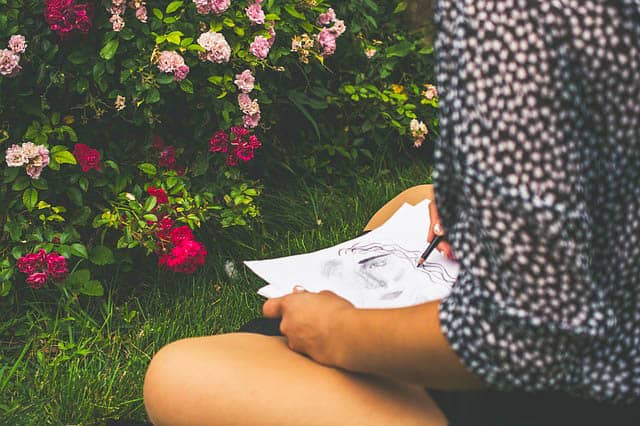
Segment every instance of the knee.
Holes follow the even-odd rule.
[[[148,366],[144,381],[143,394],[145,407],[152,424],[173,424],[178,417],[183,398],[187,395],[184,391],[186,375],[190,374],[188,369],[194,365],[190,362],[189,345],[189,339],[174,342],[163,347],[153,358]]]

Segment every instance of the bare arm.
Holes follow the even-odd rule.
[[[298,352],[306,354],[318,362],[351,371],[384,376],[424,386],[436,388],[479,389],[482,382],[461,364],[441,332],[438,317],[438,302],[400,309],[368,310],[356,309],[345,300],[330,292],[315,294],[303,292],[267,301],[262,309],[267,317],[282,317],[281,330],[288,340],[289,347]]]
[[[438,314],[439,301],[406,308],[386,310],[361,310],[353,309],[345,311],[341,329],[336,338],[343,341],[337,344],[345,349],[341,354],[340,367],[353,371],[378,374],[434,388],[449,389],[474,389],[482,387],[480,380],[463,366],[441,332]]]

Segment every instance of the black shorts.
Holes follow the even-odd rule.
[[[640,426],[640,404],[626,405],[603,404],[594,401],[581,399],[559,392],[530,393],[522,392],[503,392],[490,390],[474,391],[443,391],[426,389],[446,417],[450,426],[624,426]],[[259,318],[244,325],[239,331],[255,333],[272,336],[281,336],[278,320]]]

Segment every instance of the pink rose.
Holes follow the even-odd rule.
[[[241,73],[236,75],[236,78],[234,82],[238,88],[242,93],[248,93],[252,91],[254,87],[255,79],[250,70],[246,69]]]
[[[250,46],[249,52],[255,56],[259,59],[265,59],[270,51],[271,46],[269,42],[265,37],[261,36],[256,36]]]
[[[139,6],[135,11],[135,15],[139,22],[146,23],[148,19],[147,12],[147,8],[144,6]]]
[[[109,20],[111,22],[113,31],[118,32],[120,32],[125,26],[125,22],[123,18],[119,15],[117,14],[113,14]]]
[[[231,49],[223,34],[210,31],[200,35],[198,39],[198,44],[208,52],[205,55],[206,59],[215,63],[225,63],[230,61]]]
[[[318,35],[317,39],[322,50],[322,55],[327,56],[331,55],[335,53],[336,47],[336,35],[327,28],[323,28]]]
[[[189,73],[190,69],[187,65],[181,65],[175,70],[174,75],[174,81],[179,82],[185,79]]]
[[[253,128],[257,127],[259,123],[261,118],[261,114],[258,112],[259,113],[251,114],[245,114],[243,117],[243,124],[245,128]]]
[[[336,19],[336,15],[334,9],[330,8],[324,13],[320,14],[317,21],[319,26],[323,26],[327,25],[331,23]]]
[[[230,0],[210,0],[209,4],[210,6],[210,10],[215,14],[219,15],[226,11],[229,8],[230,4]]]
[[[20,57],[17,53],[9,49],[0,50],[0,75],[8,77],[13,77],[18,74],[22,67],[19,65]]]
[[[14,53],[19,54],[24,53],[27,47],[25,37],[21,35],[12,35],[8,43],[8,45],[9,49],[13,51]]]
[[[250,20],[252,24],[265,24],[265,15],[263,11],[259,2],[255,2],[250,5],[245,9],[246,15]]]

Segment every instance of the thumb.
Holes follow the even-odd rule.
[[[269,299],[264,303],[263,308],[263,315],[268,318],[281,318],[283,309],[283,302],[284,296],[279,298],[275,298]]]

